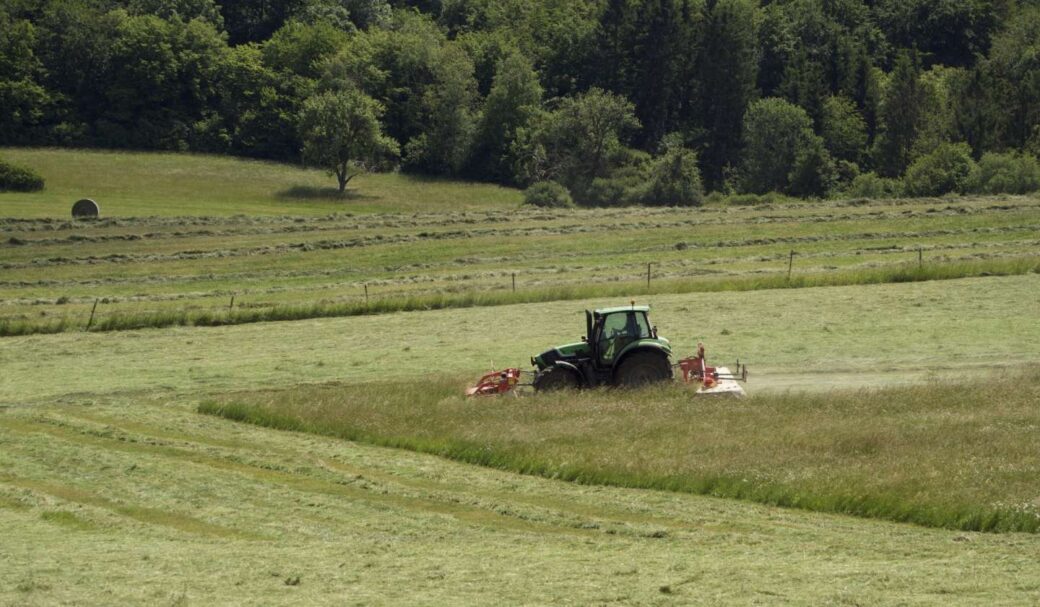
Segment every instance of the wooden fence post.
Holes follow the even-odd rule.
[[[90,317],[87,324],[86,329],[87,331],[91,328],[95,313],[97,307],[100,300],[96,298],[91,311]]]

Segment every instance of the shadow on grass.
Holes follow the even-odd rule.
[[[297,185],[281,191],[276,194],[276,197],[283,200],[322,200],[343,201],[366,200],[376,200],[378,197],[360,193],[356,190],[348,188],[343,193],[334,187],[318,187]]]

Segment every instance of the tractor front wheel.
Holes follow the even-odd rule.
[[[617,369],[615,377],[615,384],[621,387],[638,387],[654,383],[666,381],[672,378],[672,369],[667,357],[653,352],[636,352],[625,359]]]
[[[576,389],[580,387],[580,382],[574,372],[568,369],[561,367],[549,367],[539,372],[533,382],[533,386],[536,391],[555,391],[567,389]]]

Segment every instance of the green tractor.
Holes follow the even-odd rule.
[[[628,306],[586,311],[586,334],[580,342],[559,346],[533,357],[530,362],[538,369],[532,386],[539,391],[593,387],[602,385],[634,387],[673,379],[670,341],[657,335],[657,329],[650,324],[648,318],[649,306]]]

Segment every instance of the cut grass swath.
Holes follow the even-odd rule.
[[[650,287],[635,281],[576,286],[558,286],[536,289],[469,292],[458,294],[429,294],[342,303],[320,303],[218,311],[181,310],[107,315],[93,323],[89,330],[104,332],[180,326],[221,326],[253,323],[367,315],[411,311],[479,307],[639,295],[670,294],[863,285],[931,281],[986,276],[1009,276],[1040,272],[1040,260],[1036,257],[931,264],[925,267],[911,266],[796,275],[790,278],[784,275],[703,279],[664,279],[657,281]],[[63,332],[86,329],[86,321],[81,325],[66,317],[56,320],[0,320],[0,337]]]

